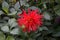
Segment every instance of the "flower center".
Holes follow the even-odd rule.
[[[33,20],[34,19],[30,18],[29,17],[28,22],[32,22]]]

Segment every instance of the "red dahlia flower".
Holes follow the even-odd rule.
[[[21,17],[17,19],[18,24],[22,29],[23,27],[23,31],[26,32],[28,32],[35,31],[39,28],[37,27],[42,25],[42,18],[43,16],[38,13],[38,10],[32,10],[31,12],[30,8],[27,13],[24,9],[21,15],[20,13],[19,16],[21,16]]]

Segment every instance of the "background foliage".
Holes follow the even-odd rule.
[[[15,10],[16,11],[10,12],[10,8],[3,8],[1,7],[1,4],[0,4],[0,40],[60,40],[60,0],[23,0],[22,2],[21,0],[16,1],[16,2],[19,2],[19,6],[21,7],[18,9]],[[30,9],[34,10],[38,8],[39,10],[43,14],[44,18],[43,18],[43,22],[45,23],[42,25],[42,27],[39,28],[36,32],[33,32],[29,34],[28,33],[23,33],[22,30],[18,26],[16,20],[18,17],[17,14],[22,12],[22,9],[24,9],[27,10],[29,7]],[[10,7],[12,4],[14,5],[15,4],[16,4],[15,1],[11,3],[11,5],[10,5],[10,1],[12,1],[12,0],[9,1],[9,0],[5,0],[9,4]],[[2,9],[1,8],[2,8]]]

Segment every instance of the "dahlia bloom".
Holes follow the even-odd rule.
[[[43,16],[39,13],[38,14],[38,10],[32,10],[32,12],[29,8],[27,13],[24,9],[22,13],[23,14],[18,14],[18,16],[22,16],[21,17],[17,19],[18,24],[22,29],[23,27],[23,31],[26,32],[36,31],[38,28],[38,27],[42,25],[42,20]]]

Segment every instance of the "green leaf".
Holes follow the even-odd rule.
[[[42,33],[37,33],[39,34],[34,35],[34,38],[36,38],[42,35],[40,34]]]
[[[43,15],[45,20],[51,20],[52,19],[51,15],[47,12],[43,12],[45,13]]]
[[[0,40],[5,40],[5,36],[1,31],[0,34]]]
[[[26,3],[26,1],[25,0],[21,1],[23,0],[20,0],[21,6],[25,5]]]
[[[9,16],[16,15],[17,11],[15,11],[13,12],[8,14]]]
[[[37,40],[44,40],[44,38],[42,37],[38,37]]]
[[[0,15],[3,14],[3,11],[0,11]]]
[[[46,27],[41,27],[40,26],[39,31],[48,30],[48,28]]]
[[[60,32],[56,32],[58,33],[51,35],[54,37],[60,37]]]
[[[30,6],[30,5],[26,3],[27,4],[23,6],[28,7]]]
[[[60,0],[55,0],[59,3],[60,3]]]
[[[11,30],[12,28],[17,26],[16,19],[14,18],[11,19],[10,20],[9,18],[8,23],[10,27]]]
[[[6,40],[15,40],[13,36],[8,36]]]
[[[6,24],[6,21],[2,20],[0,20],[0,27],[1,27]]]
[[[45,21],[44,24],[45,25],[50,26],[48,25],[52,25],[51,22],[49,22]]]
[[[1,8],[4,10],[7,15],[8,13],[8,8],[6,7]]]
[[[4,32],[9,32],[9,28],[6,24],[5,26],[1,27],[1,30]]]
[[[55,13],[60,16],[60,5],[58,5],[54,7]]]
[[[60,9],[56,11],[56,14],[60,16]]]
[[[11,33],[9,34],[18,35],[19,35],[19,28],[15,28],[9,32]]]

